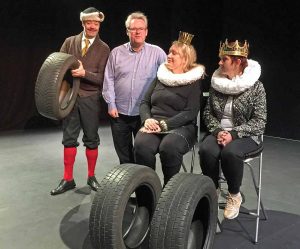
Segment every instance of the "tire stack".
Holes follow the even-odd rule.
[[[215,187],[210,178],[199,174],[179,173],[170,180],[161,193],[162,187],[158,176],[155,171],[148,167],[134,164],[124,164],[116,167],[107,174],[100,184],[101,188],[96,194],[91,207],[89,229],[91,242],[95,249],[128,249],[196,249],[203,248],[208,249],[212,248],[217,224],[217,197]]]

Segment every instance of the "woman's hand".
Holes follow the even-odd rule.
[[[141,127],[139,131],[143,132],[144,133],[157,133],[161,132],[161,131],[160,127],[158,130],[152,130],[146,129],[143,125],[142,129]]]
[[[160,132],[161,130],[159,124],[160,123],[156,120],[151,118],[147,119],[146,118],[144,125],[144,126],[146,129],[147,130],[151,132]]]
[[[225,146],[232,141],[232,137],[230,133],[227,131],[220,131],[217,136],[217,141],[219,145]]]

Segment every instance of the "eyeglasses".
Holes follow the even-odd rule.
[[[128,28],[127,30],[130,32],[134,33],[141,32],[147,29],[145,28]]]

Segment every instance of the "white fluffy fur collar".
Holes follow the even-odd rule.
[[[231,80],[220,74],[220,68],[217,69],[213,74],[211,81],[211,85],[215,90],[225,94],[229,94],[234,95],[243,92],[255,84],[255,83],[259,78],[261,74],[261,68],[260,64],[256,61],[249,59],[248,61],[248,65],[241,76],[237,76],[232,79]]]
[[[185,73],[179,74],[175,74],[168,70],[164,63],[162,64],[161,64],[158,70],[157,75],[158,78],[161,83],[168,86],[181,86],[191,84],[197,80],[201,78],[204,72],[204,67],[200,65],[196,67]]]

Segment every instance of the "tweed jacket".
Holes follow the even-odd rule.
[[[259,144],[258,136],[264,133],[267,115],[266,106],[266,94],[262,83],[255,78],[252,85],[250,83],[247,89],[243,89],[240,93],[231,94],[218,91],[213,87],[210,88],[209,98],[203,114],[205,124],[210,132],[215,135],[222,130],[221,121],[226,103],[229,96],[232,96],[233,100],[232,105],[232,118],[233,126],[231,134],[234,134],[234,138],[250,137]],[[259,76],[260,74],[260,66],[259,68]]]
[[[94,41],[89,48],[85,56],[82,58],[81,51],[81,47],[83,32],[80,33],[80,34],[66,38],[60,50],[62,52],[74,55],[77,59],[81,61],[86,72],[84,78],[81,77],[80,84],[79,96],[89,96],[95,94],[99,94],[102,92],[102,88],[104,76],[104,72],[107,61],[110,51],[108,45],[99,38],[99,35],[97,35]]]

